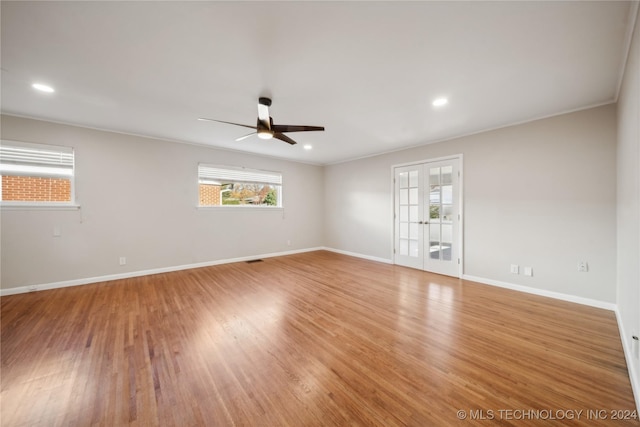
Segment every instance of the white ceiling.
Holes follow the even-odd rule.
[[[395,2],[1,2],[2,112],[103,129],[234,149],[311,163],[326,164],[427,143],[615,101],[627,50],[633,5],[629,2]],[[254,137],[235,143],[248,129],[196,120],[200,116],[255,125],[259,95],[272,96],[271,114],[276,124],[325,125],[326,132],[290,133],[300,144],[292,146],[277,140],[264,141]],[[52,95],[32,90],[33,82],[46,82],[57,89]],[[438,96],[447,96],[450,104],[437,110],[430,103]],[[301,146],[313,144],[309,152]]]

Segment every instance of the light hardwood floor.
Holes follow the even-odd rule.
[[[608,311],[321,251],[263,260],[257,263],[238,263],[1,298],[1,426],[298,426],[604,425],[639,425],[636,420],[611,420],[614,415],[632,415],[635,408],[614,313]],[[466,419],[460,421],[458,411],[465,411]]]

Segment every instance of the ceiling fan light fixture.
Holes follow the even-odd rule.
[[[272,139],[273,137],[273,132],[270,131],[265,129],[266,130],[260,130],[257,132],[257,136],[261,139],[267,140],[268,139]]]

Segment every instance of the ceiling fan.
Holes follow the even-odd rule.
[[[317,131],[324,131],[324,127],[320,126],[286,125],[279,125],[273,124],[273,120],[269,114],[269,108],[272,103],[272,99],[265,97],[260,97],[258,101],[258,117],[256,126],[247,125],[214,119],[204,118],[198,118],[198,120],[205,121],[210,121],[224,123],[254,129],[257,131],[244,136],[237,138],[236,141],[240,141],[256,134],[260,139],[268,139],[275,138],[293,145],[297,142],[284,134],[290,132]]]

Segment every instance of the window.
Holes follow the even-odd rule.
[[[237,206],[282,207],[281,199],[282,177],[281,173],[224,166],[218,166],[198,164],[199,192],[199,206]]]
[[[73,183],[74,173],[74,152],[72,148],[10,141],[2,141],[0,148],[1,200],[3,205],[71,205],[74,201]]]

